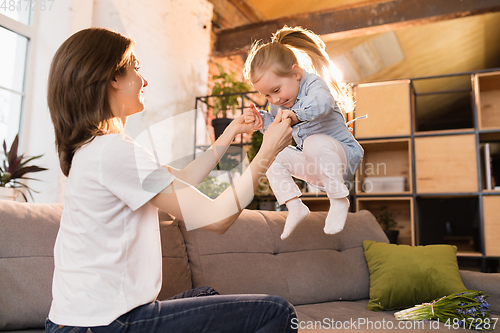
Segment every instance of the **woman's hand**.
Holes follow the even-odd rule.
[[[242,133],[246,133],[250,134],[257,130],[262,129],[263,121],[262,117],[257,109],[253,103],[250,109],[246,109],[243,114],[234,119],[228,127],[231,132],[233,136],[235,136]]]
[[[252,134],[254,130],[254,124],[252,123],[248,123],[245,121],[245,117],[244,115],[240,115],[233,120],[226,129],[232,136],[234,138],[236,135],[244,133]]]
[[[273,155],[273,159],[277,154],[292,142],[292,137],[291,118],[283,118],[283,112],[280,108],[274,120],[266,131],[263,137],[263,141],[261,149],[269,149]]]
[[[255,130],[259,130],[263,128],[263,120],[262,116],[255,106],[255,104],[252,104],[250,110],[247,109],[244,113],[245,122],[250,124],[252,123],[254,124],[254,128]]]

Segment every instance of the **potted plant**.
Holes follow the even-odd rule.
[[[216,64],[219,71],[219,75],[214,75],[212,78],[215,83],[212,89],[212,106],[206,100],[205,103],[212,108],[212,113],[215,119],[212,119],[212,125],[214,129],[215,138],[216,140],[232,120],[227,117],[227,113],[230,109],[233,114],[239,104],[238,96],[241,96],[237,93],[247,92],[251,90],[251,88],[247,83],[237,80],[235,71],[230,73],[231,74],[226,73],[220,64]]]
[[[224,173],[229,173],[228,177],[234,177],[236,172],[238,172],[238,166],[240,163],[240,154],[241,156],[240,148],[236,147],[229,147],[225,154],[221,158],[215,168],[203,181],[198,187],[198,191],[199,190],[210,198],[215,199],[230,186],[231,179],[228,183],[226,177],[222,177],[222,181],[216,178]]]
[[[397,224],[393,217],[393,214],[388,210],[387,206],[381,206],[376,216],[378,222],[386,234],[391,244],[397,244],[397,239],[399,235],[399,230],[395,230],[390,228],[394,228]]]
[[[20,181],[21,179],[28,180],[38,180],[36,179],[26,177],[27,174],[48,170],[47,169],[34,165],[28,165],[30,162],[43,156],[44,154],[32,157],[26,157],[23,155],[18,155],[18,150],[19,138],[17,134],[8,152],[7,145],[4,139],[3,148],[4,157],[3,164],[0,168],[0,199],[6,199],[15,200],[19,192],[19,188],[25,188],[33,201],[32,191],[38,193]],[[21,193],[26,202],[27,200],[26,195],[22,192]]]

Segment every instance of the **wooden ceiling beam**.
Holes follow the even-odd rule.
[[[272,33],[285,26],[300,26],[309,29],[322,36],[326,41],[376,33],[404,27],[419,25],[449,19],[500,11],[500,0],[395,0],[381,3],[372,3],[365,6],[335,9],[308,13],[255,23],[228,29],[222,29],[216,32],[216,39],[213,50],[214,55],[225,55],[242,53],[248,50],[254,40],[268,41]]]
[[[249,19],[250,22],[254,22],[263,21],[267,19],[267,17],[256,7],[250,2],[247,0],[229,0],[230,3],[236,8],[245,16]]]
[[[213,5],[213,9],[212,26],[214,29],[214,31],[221,28],[228,28],[236,26],[241,26],[255,22],[251,20],[231,4],[226,1],[228,0],[209,0]]]

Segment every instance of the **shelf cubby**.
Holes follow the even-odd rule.
[[[476,142],[476,138],[474,134],[466,134],[462,135],[451,135],[420,137],[415,137],[415,158],[416,190],[418,194],[435,193],[469,193],[478,191],[478,175]]]
[[[357,86],[355,91],[356,97],[356,117],[362,116],[367,114],[368,118],[361,120],[355,122],[355,135],[357,139],[380,137],[391,137],[408,136],[411,132],[411,121],[410,84],[410,80],[398,80],[395,81],[365,84],[361,84]]]
[[[448,244],[457,246],[458,255],[474,257],[481,256],[482,250],[480,231],[479,200],[477,196],[452,196],[448,197],[417,197],[417,206],[419,218],[419,245],[442,244]]]
[[[474,129],[474,113],[472,99],[472,85],[470,75],[458,75],[456,76],[448,76],[437,78],[431,78],[412,81],[414,98],[414,129],[416,133],[421,132],[466,129]]]
[[[330,203],[329,198],[325,195],[320,195],[318,196],[303,196],[300,198],[304,204],[308,207],[310,211],[328,211],[330,207]]]
[[[492,72],[488,73],[479,73],[474,76],[475,92],[478,115],[478,126],[479,130],[498,129],[500,130],[500,72]]]
[[[393,194],[410,194],[412,190],[411,155],[411,148],[410,139],[390,139],[386,140],[373,140],[359,141],[364,150],[364,157],[361,165],[357,172],[356,183],[356,193],[383,194],[389,194],[386,192],[375,192],[368,182],[365,181],[367,177],[404,177],[405,181],[404,187],[404,191],[398,192],[389,192]]]
[[[483,223],[484,231],[485,253],[486,256],[491,256],[500,257],[500,196],[496,195],[490,195],[486,196],[483,196]]]
[[[414,228],[413,213],[413,201],[411,197],[403,198],[405,197],[393,198],[382,198],[358,197],[356,201],[357,207],[357,211],[364,210],[370,211],[373,215],[377,216],[381,207],[387,207],[387,211],[391,213],[397,224],[394,229],[399,230],[398,244],[414,245],[414,236],[413,232]]]
[[[486,142],[481,142],[479,148],[480,146],[480,165],[482,189],[483,193],[500,193],[500,141],[488,141]]]

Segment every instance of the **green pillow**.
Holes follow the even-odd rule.
[[[363,243],[365,258],[367,262],[370,275],[370,298],[367,309],[374,311],[401,309],[410,307],[461,291],[467,290],[461,279],[456,257],[457,247],[449,245],[438,245],[416,246],[390,244],[366,240]]]

